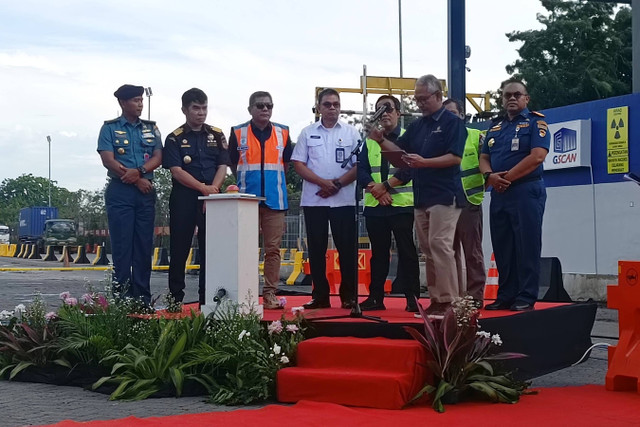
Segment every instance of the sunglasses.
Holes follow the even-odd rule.
[[[387,103],[387,104],[380,105],[375,109],[378,109],[382,107],[384,105],[386,105],[386,113],[391,113],[397,109],[391,105]]]
[[[333,103],[326,101],[328,102],[323,102],[321,105],[326,108],[330,108],[332,107],[336,109],[339,109],[340,107],[340,102],[333,102]]]
[[[260,110],[264,109],[265,107],[269,110],[272,110],[273,108],[273,104],[269,103],[268,103],[256,102],[258,103],[254,103],[254,107]]]
[[[503,94],[503,98],[506,100],[512,99],[510,98],[513,97],[517,100],[521,98],[523,96],[524,96],[528,95],[520,92],[516,92],[512,93],[510,92],[506,92]]]

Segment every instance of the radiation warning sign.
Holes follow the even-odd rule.
[[[629,172],[628,137],[628,106],[612,108],[607,110],[607,166],[608,174],[625,173]]]

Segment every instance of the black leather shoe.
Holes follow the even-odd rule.
[[[330,308],[331,306],[329,301],[323,301],[315,299],[312,299],[312,300],[302,306],[306,309],[307,309]]]
[[[517,312],[534,310],[534,304],[527,303],[523,302],[517,302],[512,305],[511,304],[510,310],[513,311],[519,311]]]
[[[351,309],[355,307],[355,301],[343,301],[341,304],[341,308],[344,309]]]
[[[503,302],[505,301],[496,300],[496,301],[492,303],[485,306],[484,309],[487,310],[508,310],[512,308],[512,304],[511,303]]]
[[[406,312],[410,312],[414,313],[419,312],[419,310],[415,300],[411,299],[413,300],[408,300],[405,309]]]
[[[360,302],[360,307],[362,311],[367,311],[386,310],[386,308],[381,300],[377,300],[372,298],[366,298],[361,304]]]

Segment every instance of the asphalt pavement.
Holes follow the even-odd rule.
[[[109,401],[108,396],[74,387],[66,387],[35,383],[25,383],[9,381],[0,381],[0,426],[38,425],[55,423],[65,419],[85,421],[123,418],[128,416],[145,417],[232,410],[238,407],[217,406],[206,402],[206,397],[152,398],[136,402]],[[19,303],[27,305],[38,291],[49,308],[53,310],[61,304],[59,294],[68,290],[74,297],[79,297],[90,289],[104,289],[105,272],[88,270],[72,271],[0,271],[0,310],[12,310]],[[602,344],[594,348],[583,363],[533,379],[533,387],[556,387],[595,384],[603,385],[607,367],[607,344],[616,344],[618,335],[617,311],[608,309],[603,305],[598,308],[592,334],[592,342]],[[0,257],[0,268],[37,268],[49,265],[56,266],[55,262]],[[167,294],[167,272],[152,272],[151,289],[154,296]],[[188,274],[185,301],[197,301],[197,275]],[[309,291],[309,287],[282,287],[287,290]]]

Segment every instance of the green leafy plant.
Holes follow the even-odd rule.
[[[478,395],[493,402],[516,403],[528,387],[529,383],[514,380],[509,374],[499,374],[491,362],[509,359],[527,357],[523,353],[497,352],[496,348],[503,343],[498,334],[492,335],[479,329],[478,320],[479,312],[470,296],[455,300],[446,312],[443,319],[431,319],[418,303],[424,326],[424,335],[413,328],[405,327],[406,331],[426,349],[428,356],[427,364],[436,379],[435,384],[426,384],[412,400],[412,402],[420,398],[426,393],[432,396],[432,407],[439,412],[444,412],[444,402],[454,402],[469,396]]]
[[[178,320],[154,319],[150,321],[160,322],[160,334],[156,346],[149,352],[130,343],[125,346],[121,351],[110,351],[103,361],[113,365],[111,375],[102,378],[93,384],[93,390],[106,383],[117,383],[117,389],[111,394],[110,399],[140,400],[148,397],[171,386],[175,389],[176,396],[180,397],[186,379],[192,379],[193,375],[185,369],[184,358],[188,350],[205,337],[205,329],[206,321],[203,315],[192,312],[190,317]]]

